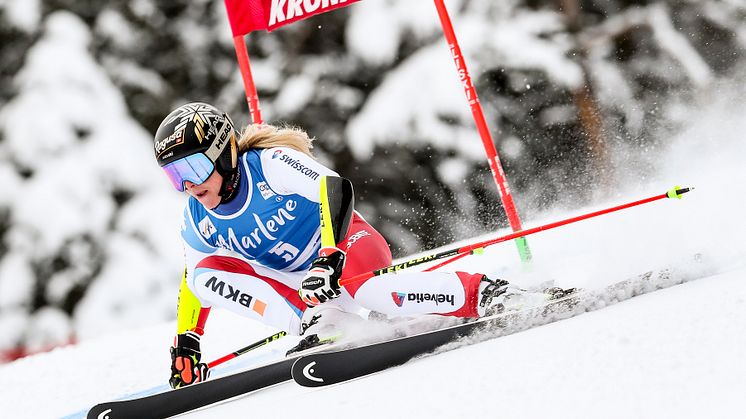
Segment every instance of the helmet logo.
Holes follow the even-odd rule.
[[[181,129],[176,131],[172,134],[161,141],[156,141],[154,145],[156,154],[160,157],[162,153],[171,148],[184,142],[184,138],[183,134],[185,129]]]
[[[182,106],[171,118],[163,122],[166,124],[170,123],[179,118],[179,122],[174,128],[175,132],[185,128],[190,121],[194,123],[194,131],[200,144],[204,140],[205,134],[204,126],[212,119],[216,117],[213,106],[202,103],[190,103]]]
[[[195,113],[192,119],[194,123],[194,130],[197,140],[201,144],[204,138],[205,134],[204,128],[205,122],[203,118],[201,117],[199,113]]]
[[[230,141],[231,145],[235,142],[234,138],[232,125],[228,119],[223,119],[223,123],[218,133],[213,133],[214,139],[209,147],[205,152],[205,153],[209,159],[216,163],[225,149],[226,146]],[[208,132],[212,133],[215,131],[214,126],[211,126]]]

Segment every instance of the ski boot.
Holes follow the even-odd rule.
[[[345,312],[336,307],[320,305],[315,307],[309,308],[305,311],[301,320],[301,335],[303,337],[296,346],[287,351],[286,355],[291,356],[314,348],[333,344],[341,340],[344,335],[343,329],[365,321],[356,314]]]
[[[549,301],[563,298],[576,292],[575,288],[564,289],[557,287],[548,288],[542,292],[531,292],[511,284],[507,281],[500,279],[491,280],[485,275],[481,281],[478,294],[479,298],[477,310],[480,317],[489,316],[511,311],[517,311],[526,308],[539,306]]]

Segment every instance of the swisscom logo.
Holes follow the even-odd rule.
[[[282,150],[275,150],[272,156],[272,159],[275,159],[281,156],[279,155],[282,154]]]

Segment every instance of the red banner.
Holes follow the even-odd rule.
[[[351,4],[360,0],[225,0],[228,16],[234,37],[244,35],[256,30],[264,30],[271,31],[287,24]]]

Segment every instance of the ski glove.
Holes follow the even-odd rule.
[[[200,362],[201,357],[200,346],[200,335],[192,331],[188,331],[176,336],[174,346],[170,348],[171,356],[171,377],[169,381],[170,386],[175,389],[180,388],[198,382],[206,380],[209,375],[209,370],[208,365]]]
[[[345,252],[335,247],[327,247],[320,250],[319,257],[315,259],[309,271],[303,279],[299,293],[302,300],[310,307],[312,307],[338,297],[341,294],[339,282],[344,265],[346,256]]]

